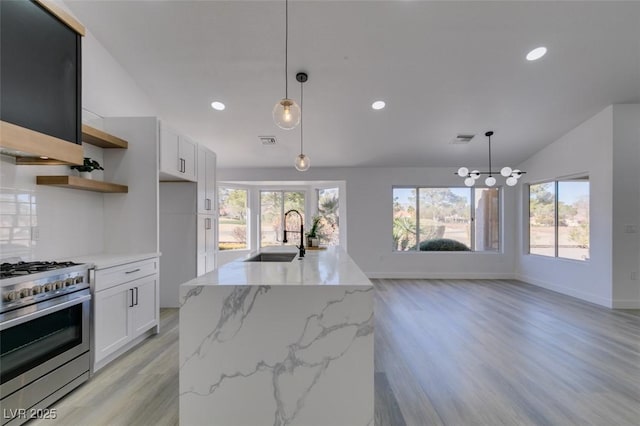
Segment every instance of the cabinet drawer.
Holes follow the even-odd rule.
[[[101,291],[121,284],[147,276],[158,272],[158,258],[154,258],[141,261],[129,263],[110,268],[95,271],[95,282],[94,291]]]

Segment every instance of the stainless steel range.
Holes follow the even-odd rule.
[[[33,418],[51,418],[51,412],[47,411],[47,407],[89,378],[90,364],[90,300],[89,269],[92,265],[63,262],[17,262],[0,264],[0,288],[2,302],[0,306],[0,385],[1,425],[19,425]]]

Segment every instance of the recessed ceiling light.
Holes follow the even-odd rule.
[[[538,59],[539,59],[545,55],[547,51],[547,47],[539,47],[532,50],[526,55],[526,59],[529,61],[534,61]]]
[[[211,107],[216,110],[221,111],[225,109],[226,107],[224,103],[217,101],[215,101],[211,103]]]
[[[380,110],[384,108],[386,104],[385,103],[384,101],[376,101],[372,103],[371,107],[375,110]]]

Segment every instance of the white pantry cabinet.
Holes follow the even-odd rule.
[[[200,276],[215,269],[216,265],[216,248],[217,240],[216,235],[217,225],[215,216],[211,215],[198,215],[197,249],[197,276]]]
[[[94,292],[93,349],[93,371],[97,371],[151,334],[157,333],[159,321],[158,286],[158,257],[134,262],[119,264],[96,270],[92,284]]]
[[[184,136],[180,135],[165,124],[160,121],[160,134],[159,138],[160,148],[160,173],[183,180],[192,181],[197,181],[197,144]]]
[[[198,165],[197,169],[198,177],[197,181],[198,205],[197,209],[199,214],[206,214],[211,215],[217,213],[216,192],[216,154],[210,150],[202,146],[198,146]]]

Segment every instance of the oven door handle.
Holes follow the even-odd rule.
[[[5,330],[43,316],[62,310],[72,306],[80,304],[91,299],[91,294],[85,294],[83,295],[79,295],[64,302],[53,304],[44,308],[17,317],[0,323],[0,331]]]

